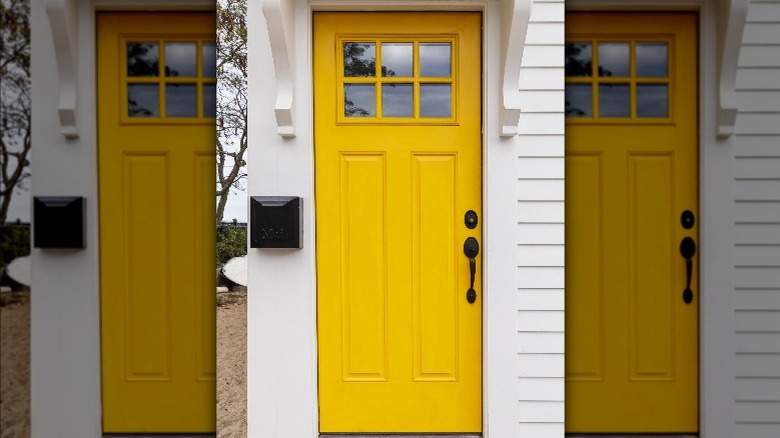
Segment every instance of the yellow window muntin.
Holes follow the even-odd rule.
[[[392,35],[372,35],[368,37],[364,35],[350,34],[337,36],[337,51],[336,75],[337,99],[336,103],[337,124],[383,125],[387,124],[402,125],[458,125],[457,113],[458,83],[456,75],[458,68],[458,35],[417,35],[400,37]],[[381,75],[382,63],[381,43],[413,43],[413,56],[412,61],[413,77],[385,77]],[[373,43],[375,48],[375,72],[373,77],[344,76],[344,63],[343,44],[348,42]],[[447,43],[451,44],[450,55],[450,77],[420,77],[420,43]],[[413,117],[382,117],[382,84],[411,84],[413,88]],[[375,88],[375,117],[345,117],[344,112],[344,86],[344,84],[373,84]],[[420,84],[437,84],[450,85],[451,94],[450,109],[451,116],[447,118],[420,117]]]
[[[566,43],[586,43],[591,45],[592,55],[591,76],[565,76],[565,84],[590,84],[593,114],[589,117],[565,117],[566,124],[620,124],[665,125],[674,124],[675,92],[676,85],[675,76],[675,71],[677,67],[675,63],[675,40],[673,35],[666,34],[635,36],[603,36],[591,34],[581,37],[576,34],[567,34]],[[636,71],[636,43],[667,43],[667,77],[638,77]],[[629,77],[598,76],[599,63],[597,46],[604,43],[629,43]],[[598,88],[600,84],[616,84],[629,85],[629,117],[599,117]],[[647,84],[668,85],[667,117],[637,117],[637,105],[636,86]],[[697,61],[693,60],[694,66]]]
[[[157,38],[150,38],[146,35],[122,34],[119,40],[120,76],[120,99],[118,111],[120,112],[120,124],[141,125],[199,124],[215,124],[215,117],[203,117],[203,84],[217,84],[216,77],[203,77],[203,52],[202,48],[204,44],[215,43],[214,36],[206,34],[180,35],[163,35]],[[159,62],[157,76],[127,76],[127,44],[132,42],[157,43]],[[196,43],[196,75],[188,77],[165,76],[165,43]],[[197,94],[196,102],[198,117],[166,117],[165,84],[190,84],[195,85]],[[128,112],[128,84],[158,84],[158,105],[159,115],[155,117],[129,117]]]

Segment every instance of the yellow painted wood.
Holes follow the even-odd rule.
[[[483,298],[481,253],[478,262],[475,286],[478,297],[474,305],[466,302],[470,267],[461,247],[469,235],[481,239],[481,226],[469,231],[464,224],[464,213],[471,208],[481,215],[480,52],[480,13],[314,13],[314,53],[318,327],[320,432],[480,432],[482,423],[481,386],[481,318]],[[453,77],[431,81],[453,84],[453,109],[451,118],[425,119],[416,116],[401,119],[343,117],[343,81],[378,84],[382,81],[412,83],[411,79],[383,78],[343,78],[341,46],[342,41],[439,41],[443,39],[453,43]],[[427,79],[415,78],[415,87]]]
[[[686,280],[685,263],[679,251],[680,240],[689,235],[698,242],[697,226],[685,231],[679,219],[685,209],[695,212],[698,226],[697,82],[697,15],[690,13],[567,13],[567,41],[630,41],[641,39],[670,41],[670,117],[657,120],[631,118],[611,119],[567,118],[566,143],[566,227],[566,335],[566,432],[645,432],[698,432],[698,305],[701,294],[697,280],[700,265],[695,257],[692,287],[695,298],[690,305],[681,299]],[[573,77],[570,82],[587,82],[593,79]]]
[[[98,123],[102,354],[103,432],[215,432],[215,344],[214,212],[215,118],[191,118],[164,122],[158,119],[127,119],[125,45],[127,41],[215,41],[215,17],[213,13],[98,13]],[[212,81],[206,78],[197,78],[200,83]]]

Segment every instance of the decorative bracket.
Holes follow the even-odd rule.
[[[283,137],[295,137],[294,120],[294,70],[293,66],[294,0],[263,0],[262,8],[266,23],[270,42],[276,80],[276,101],[274,110],[277,124],[277,134]]]
[[[528,25],[530,18],[531,0],[503,0],[502,10],[502,61],[503,65],[501,105],[500,110],[501,136],[510,137],[518,134],[518,127],[521,109],[520,104],[519,79],[522,59],[526,38]]]
[[[718,10],[719,28],[719,37],[718,46],[720,66],[719,67],[717,120],[718,128],[717,136],[722,137],[729,137],[734,134],[734,128],[738,109],[736,100],[736,77],[740,50],[747,12],[748,0],[721,0]]]
[[[77,15],[75,0],[45,0],[45,9],[49,20],[54,46],[59,78],[59,97],[58,112],[61,133],[67,138],[75,138],[79,137],[77,121],[77,80],[78,76],[76,59],[78,47],[76,43]]]

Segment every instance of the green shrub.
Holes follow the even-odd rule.
[[[217,226],[216,237],[216,252],[217,268],[225,263],[233,257],[242,256],[247,254],[247,229],[244,227],[240,227],[228,225]]]

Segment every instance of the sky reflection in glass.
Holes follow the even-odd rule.
[[[637,103],[637,117],[668,117],[668,86],[664,84],[648,84],[646,85],[637,85],[636,93]]]
[[[385,117],[413,117],[413,86],[410,84],[384,84],[382,87],[382,115]]]
[[[598,43],[599,76],[606,77],[629,77],[629,43]]]
[[[166,84],[165,88],[166,98],[166,117],[197,117],[197,89],[195,84]]]
[[[668,49],[666,43],[636,43],[636,75],[639,77],[666,77],[668,69],[667,66],[667,53]]]
[[[196,76],[196,42],[188,43],[181,42],[177,43],[165,43],[165,75],[169,77],[192,77]]]
[[[413,43],[381,43],[382,65],[382,76],[388,77],[409,77],[413,76]]]
[[[565,115],[568,117],[592,117],[592,86],[589,84],[565,84]]]
[[[599,86],[599,117],[629,117],[630,113],[629,104],[629,85],[621,85],[603,84]]]
[[[374,84],[344,84],[344,115],[347,117],[375,117],[375,100],[376,96]]]
[[[451,117],[451,84],[426,84],[420,86],[420,116],[426,118],[447,118]]]
[[[420,43],[419,47],[420,77],[451,77],[451,43]]]
[[[157,84],[127,84],[128,104],[128,116],[133,117],[157,117],[159,114],[159,88]]]

